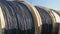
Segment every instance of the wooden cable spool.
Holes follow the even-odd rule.
[[[12,1],[14,2],[8,1],[3,1],[5,2],[1,2],[0,5],[0,18],[1,24],[0,22],[1,26],[0,25],[1,29],[0,27],[1,32],[0,33],[2,34],[38,34],[38,29],[41,24],[40,16],[38,12],[32,5],[25,2],[20,2]],[[1,17],[1,15],[2,15],[2,16]],[[3,32],[4,33],[2,33],[2,32]]]
[[[58,23],[60,23],[60,18],[58,14],[53,10],[49,9],[47,10],[46,8],[47,11],[52,13],[55,19],[53,20],[55,20],[54,25],[52,30],[52,34],[58,34],[58,27],[59,27]]]
[[[38,12],[35,7],[33,7],[30,3],[22,2],[20,3],[22,3],[28,7],[28,10],[29,8],[31,13],[32,13],[34,19],[35,27],[35,34],[38,34],[39,26],[41,26],[42,22],[41,24],[41,18]],[[41,28],[40,27],[40,29],[41,29]]]
[[[49,9],[47,10],[46,8],[47,11],[52,13],[54,15],[52,16],[56,16],[54,17],[55,19],[55,23],[53,24],[55,24],[52,30],[52,34],[58,34],[58,30],[59,32],[58,28],[59,28],[58,24],[60,24],[60,16],[58,12],[54,10]]]
[[[56,27],[55,31],[56,29],[57,31],[54,32],[54,34],[57,34],[58,32],[58,27],[58,23],[60,23],[60,17],[56,12],[52,11],[56,19],[57,26],[56,24],[55,28]],[[52,33],[53,34],[53,31]]]
[[[35,6],[40,14],[42,19],[40,20],[42,20],[42,24],[41,29],[42,27],[41,32],[41,34],[51,34],[52,29],[54,24],[54,18],[52,17],[54,17],[52,13],[50,12],[51,13],[48,12],[44,9],[37,6]]]
[[[58,14],[54,11],[48,8],[42,8],[44,9],[52,16],[53,22],[52,34],[58,34],[58,30],[57,27],[58,25],[56,24],[60,23],[60,18]]]
[[[55,16],[56,14],[55,18],[56,16],[57,25],[56,26],[56,30],[55,34],[59,34],[60,28],[60,15],[58,11],[54,10],[51,10],[56,13]]]
[[[53,22],[51,23],[53,23],[52,30],[51,34],[54,34],[56,29],[57,22],[56,19],[57,21],[56,16],[53,11],[48,8],[43,7],[44,11],[45,10],[49,13],[51,17]],[[41,6],[41,8],[42,8],[42,7]]]

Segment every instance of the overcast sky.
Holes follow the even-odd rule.
[[[26,0],[29,2],[34,5],[38,5],[50,8],[57,10],[60,10],[60,0]]]

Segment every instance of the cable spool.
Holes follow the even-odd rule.
[[[58,34],[58,30],[59,32],[58,28],[59,28],[58,24],[60,24],[60,17],[58,12],[54,10],[50,9],[44,9],[47,10],[49,12],[50,12],[54,15],[52,16],[56,16],[54,17],[55,19],[54,18],[55,22],[54,24],[55,24],[52,30],[52,34]]]
[[[54,14],[56,18],[57,25],[56,26],[56,30],[55,34],[58,34],[60,26],[59,27],[60,23],[60,16],[58,11],[52,10],[52,11]]]
[[[14,28],[12,26],[16,25],[16,21],[15,24],[12,24],[15,22],[12,22],[12,20],[10,24],[10,20],[7,25],[8,27],[7,32],[4,33],[7,34],[17,34],[19,33],[15,33],[19,31],[13,32],[16,30],[13,30]],[[10,14],[8,10],[6,10],[6,12],[8,16],[9,18],[10,16]],[[6,3],[5,5],[7,6]],[[13,29],[11,29],[12,27]],[[13,9],[12,8],[12,10],[13,10]],[[11,15],[12,15],[12,14],[11,13]],[[11,16],[11,18],[12,18],[12,17]],[[20,25],[20,24],[19,23],[19,25]],[[18,26],[17,25],[17,27],[18,27]],[[17,30],[18,30],[18,29],[17,28]]]
[[[60,23],[60,19],[59,15],[52,10],[48,8],[42,7],[40,8],[42,8],[48,12],[51,16],[53,21],[52,24],[53,22],[52,34],[57,34],[58,32],[57,27],[58,25],[56,24]],[[58,18],[57,19],[57,17],[58,17]]]
[[[49,13],[51,17],[53,22],[51,23],[53,23],[52,30],[52,34],[54,34],[56,29],[57,22],[56,19],[57,21],[56,16],[53,12],[53,11],[48,8],[42,7],[41,8],[45,10]]]
[[[54,26],[53,24],[52,34],[57,34],[58,32],[58,26],[57,28],[58,24],[59,22],[60,24],[60,16],[55,12],[53,11],[55,10],[48,9],[44,9],[47,11],[52,13],[54,17],[54,23],[53,21]]]
[[[41,20],[40,19],[39,13],[37,11],[31,4],[28,4],[26,2],[10,2],[10,1],[5,1],[5,2],[2,2],[2,4],[0,4],[0,6],[3,7],[0,9],[0,16],[1,18],[0,19],[1,20],[1,24],[2,25],[0,30],[3,30],[0,32],[1,34],[37,34],[38,33],[38,28],[41,25]],[[2,29],[2,27],[5,27]],[[2,14],[3,16],[1,16]],[[14,3],[16,3],[14,4]],[[4,19],[2,20],[2,19]],[[2,23],[2,22],[4,22]],[[3,5],[2,5],[3,4]],[[2,17],[3,17],[3,18]],[[4,20],[4,21],[3,21]],[[33,31],[33,32],[32,32]],[[3,32],[3,33],[2,33]]]
[[[28,2],[28,4],[25,2],[21,2],[24,4],[29,8],[33,16],[35,24],[35,34],[39,34],[39,30],[41,30],[41,24],[42,26],[41,18],[38,12],[35,7],[34,7],[30,4]]]
[[[35,8],[30,4],[28,2],[28,4],[25,2],[21,2],[24,4],[28,7],[28,10],[29,8],[31,13],[32,13],[34,19],[35,27],[35,34],[38,34],[38,30],[40,30],[42,28],[39,29],[39,26],[41,26],[41,18],[39,14],[36,9],[37,8]],[[40,19],[39,20],[39,18],[40,18]]]
[[[31,4],[28,4],[26,2],[17,2],[16,4],[14,4],[15,2],[12,2],[12,4],[14,4],[15,7],[17,7],[21,5],[21,7],[24,7],[24,5],[26,5],[25,8],[26,9],[26,6],[30,11],[34,19],[34,27],[36,28],[34,30],[36,31],[34,32],[36,34],[38,33],[38,26],[40,26],[41,20],[37,18],[40,18],[39,14],[36,9]],[[26,32],[26,34],[30,34],[30,33]],[[12,6],[10,3],[9,4]],[[16,6],[18,4],[18,6]],[[31,34],[33,34],[32,32]],[[21,4],[19,5],[19,4]],[[24,33],[25,34],[25,33]]]
[[[46,11],[46,10],[37,6],[35,6],[39,13],[40,13],[42,20],[41,18],[42,22],[42,26],[40,27],[42,27],[41,34],[51,34],[52,28],[53,28],[54,20],[53,22],[54,18],[53,17],[55,16],[51,15],[53,14]]]

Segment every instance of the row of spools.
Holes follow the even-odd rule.
[[[0,1],[0,34],[60,34],[60,12],[47,8],[39,6],[32,6],[31,4],[24,1]]]

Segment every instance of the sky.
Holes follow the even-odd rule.
[[[60,0],[28,0],[26,1],[32,4],[32,5],[36,5],[45,7],[53,9],[60,11]]]

